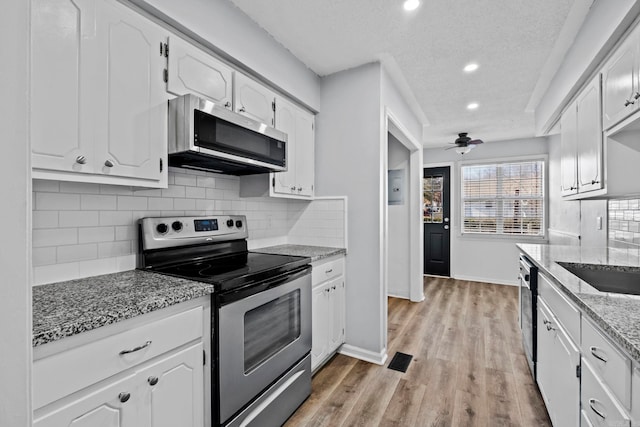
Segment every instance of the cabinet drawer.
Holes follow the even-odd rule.
[[[130,329],[93,342],[34,361],[33,368],[33,407],[37,409],[69,394],[102,380],[187,343],[201,338],[203,334],[203,307],[197,307],[184,312]]]
[[[548,280],[543,274],[539,274],[538,279],[538,294],[541,296],[572,339],[576,343],[580,343],[580,312],[562,293],[559,289]]]
[[[616,397],[626,408],[630,408],[631,402],[631,360],[617,350],[590,322],[583,319],[582,326],[582,350],[583,358],[587,360],[593,369],[613,393]]]
[[[596,375],[588,362],[583,357],[582,362],[582,377],[581,400],[583,411],[585,411],[588,419],[594,427],[615,426],[627,427],[630,426],[630,419],[625,411],[617,402],[614,396],[609,392]]]
[[[338,277],[344,274],[344,257],[341,257],[332,261],[324,262],[317,265],[313,264],[312,275],[312,286],[314,286],[332,278]]]

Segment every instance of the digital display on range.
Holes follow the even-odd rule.
[[[194,228],[196,232],[203,231],[214,231],[218,230],[218,223],[217,219],[205,219],[203,220],[194,220]]]

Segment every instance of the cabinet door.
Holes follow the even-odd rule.
[[[137,403],[137,397],[134,392],[135,382],[135,376],[131,375],[115,382],[105,381],[106,385],[60,408],[41,417],[35,416],[33,427],[130,427],[143,425],[140,420],[135,418],[139,415],[136,407]]]
[[[235,111],[253,119],[274,127],[274,107],[275,93],[253,80],[239,73],[235,73],[234,107]]]
[[[328,352],[330,353],[336,350],[344,341],[344,333],[345,321],[344,316],[345,312],[344,299],[344,295],[345,291],[344,286],[344,279],[341,277],[330,282],[329,316],[331,327]]]
[[[301,196],[313,197],[314,193],[314,184],[315,180],[314,165],[315,154],[314,149],[314,116],[306,111],[300,110],[296,122],[296,168],[297,194]]]
[[[552,390],[552,370],[553,362],[552,358],[553,338],[553,334],[546,327],[551,321],[552,317],[548,309],[541,303],[542,299],[538,297],[537,304],[537,351],[536,374],[536,380],[546,406],[550,408],[551,404]]]
[[[572,103],[569,107],[563,114],[561,118],[561,196],[576,194],[578,189],[577,180],[577,157],[576,159],[578,137],[577,136],[577,112],[575,103]]]
[[[626,117],[635,110],[638,101],[635,95],[637,77],[637,51],[638,45],[636,41],[638,31],[634,31],[624,44],[621,46],[603,68],[602,76],[603,88],[603,127],[607,129]]]
[[[96,77],[93,82],[96,88],[95,104],[92,108],[96,118],[96,133],[95,155],[97,172],[110,175],[157,180],[161,179],[161,161],[166,165],[167,137],[167,98],[163,78],[164,56],[160,54],[159,44],[166,41],[166,32],[155,24],[116,2],[97,2],[96,14],[97,20],[97,48],[100,53]]]
[[[297,189],[296,173],[297,167],[297,162],[298,140],[296,132],[297,124],[298,108],[291,103],[280,97],[276,99],[275,128],[287,134],[287,171],[275,173],[273,190],[275,193],[288,194],[297,194]]]
[[[32,0],[31,5],[31,110],[30,114],[32,159],[33,168],[67,171],[92,172],[93,168],[89,161],[93,158],[92,109],[88,92],[92,83],[95,48],[95,17],[93,0]]]
[[[136,376],[143,397],[142,412],[150,415],[149,427],[199,427],[203,426],[204,408],[204,371],[202,342],[165,357],[156,363],[138,372]]]
[[[577,99],[577,152],[578,174],[578,191],[583,192],[601,189],[603,187],[602,168],[603,136],[601,122],[601,103],[600,76],[598,75]]]
[[[328,295],[329,291],[326,284],[314,287],[312,293],[312,339],[311,362],[312,371],[325,359],[328,351],[329,329],[328,316],[329,310]]]
[[[232,109],[232,82],[233,70],[229,67],[209,54],[187,42],[177,37],[169,37],[168,75],[167,90],[176,95],[191,93],[211,100],[228,109]]]

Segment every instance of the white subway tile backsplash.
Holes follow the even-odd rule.
[[[134,210],[147,210],[147,197],[125,196],[117,196],[117,210],[125,210],[129,211]]]
[[[125,255],[132,254],[132,242],[128,241],[117,241],[115,242],[106,242],[98,244],[98,254],[100,258],[105,258],[121,256]]]
[[[137,239],[137,219],[144,217],[169,216],[199,216],[221,214],[233,214],[246,215],[249,229],[249,245],[254,248],[274,244],[293,243],[343,247],[345,243],[344,217],[347,203],[341,199],[325,199],[312,202],[272,198],[239,198],[239,178],[200,171],[178,169],[170,167],[167,189],[144,189],[105,185],[66,183],[52,181],[34,180],[33,244],[34,270],[34,283],[39,284],[131,269],[136,267]]]
[[[130,225],[133,221],[133,217],[132,212],[128,211],[101,211],[99,214],[99,221],[100,225],[105,226]]]
[[[110,226],[108,227],[90,227],[82,228],[78,229],[78,243],[91,243],[106,242],[115,240],[115,228]]]
[[[117,196],[109,195],[99,195],[95,194],[91,195],[87,195],[83,194],[80,199],[81,203],[81,210],[117,210]]]
[[[76,228],[56,228],[54,229],[41,229],[33,230],[32,235],[32,243],[34,248],[43,247],[47,247],[64,245],[75,244],[78,242],[78,233]]]
[[[40,210],[54,210],[58,211],[69,210],[80,210],[80,195],[76,194],[58,193],[52,193],[40,192],[36,193],[35,202],[35,209]]]
[[[32,219],[32,225],[34,229],[49,228],[58,228],[59,211],[34,211]]]
[[[62,246],[57,246],[57,261],[60,263],[72,262],[76,261],[96,259],[98,254],[98,246],[94,243],[89,244],[85,244]]]

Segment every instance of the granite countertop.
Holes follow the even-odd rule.
[[[32,346],[37,346],[134,317],[186,301],[213,293],[213,285],[139,270],[133,270],[124,272],[104,275],[69,281],[36,286],[33,289],[33,329]]]
[[[557,262],[568,262],[582,264],[596,264],[609,266],[640,267],[640,250],[636,249],[602,248],[587,248],[576,246],[546,245],[536,244],[518,244],[517,246],[527,255],[529,259],[548,275],[559,287],[579,308],[608,334],[613,341],[630,354],[634,358],[636,363],[640,363],[640,296],[603,292],[598,290],[560,266]]]
[[[310,258],[312,262],[333,256],[346,254],[346,248],[316,246],[302,245],[284,244],[286,245],[280,245],[253,249],[252,252],[256,252],[280,255],[301,256]]]

